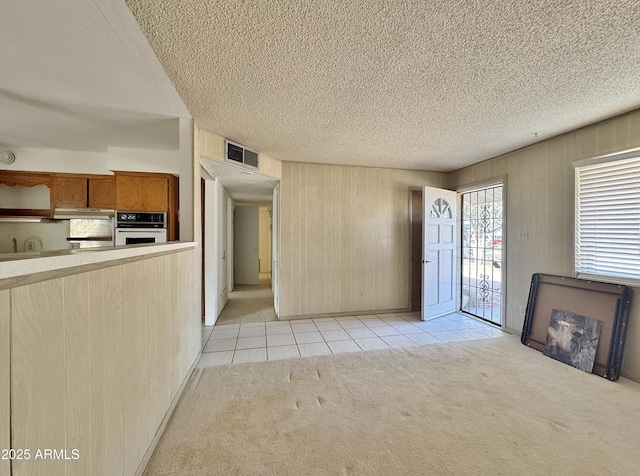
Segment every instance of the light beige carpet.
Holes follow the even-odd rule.
[[[498,475],[569,475],[640,474],[640,385],[624,379],[614,382],[571,368],[522,345],[516,337],[508,337],[387,350],[197,369],[148,467],[147,475],[437,475],[441,474]]]
[[[271,288],[271,282],[267,273],[260,273],[259,281],[259,285],[235,285],[234,291],[230,292],[228,300],[216,322],[217,325],[273,321],[278,321],[274,309],[274,300]]]

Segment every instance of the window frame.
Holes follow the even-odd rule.
[[[587,253],[581,253],[581,241],[584,241],[584,236],[581,232],[581,199],[583,194],[580,188],[581,183],[579,174],[584,171],[592,170],[598,166],[618,162],[622,168],[625,164],[632,164],[640,170],[640,148],[637,148],[573,162],[574,172],[575,197],[574,216],[574,275],[579,278],[596,280],[640,287],[640,255],[637,259],[638,266],[634,268],[638,270],[634,276],[622,276],[614,274],[608,274],[606,270],[592,272],[586,271],[584,266],[580,267],[580,258]],[[631,172],[627,175],[631,179],[638,177],[638,186],[636,192],[630,192],[628,196],[633,196],[637,201],[635,206],[629,206],[629,210],[634,211],[640,216],[640,172]],[[635,232],[639,241],[638,248],[640,250],[640,225]],[[603,201],[611,200],[611,196],[604,196]],[[592,217],[597,219],[597,212],[593,212]],[[597,242],[592,245],[597,247]],[[595,250],[594,254],[599,253]]]

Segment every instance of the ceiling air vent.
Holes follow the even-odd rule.
[[[227,161],[257,169],[258,167],[259,154],[258,152],[247,148],[231,141],[225,140],[225,157]]]

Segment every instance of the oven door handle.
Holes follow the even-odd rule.
[[[119,228],[121,229],[116,229],[116,232],[125,233],[144,233],[148,234],[152,233],[161,234],[167,230],[165,229],[159,229],[155,228],[147,229],[139,229],[123,228]]]
[[[69,241],[113,241],[113,237],[109,236],[91,236],[89,237],[67,237],[66,240]]]

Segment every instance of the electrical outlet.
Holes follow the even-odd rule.
[[[524,229],[520,229],[518,233],[518,238],[520,239],[524,239],[524,240],[528,239],[528,230]]]
[[[26,243],[26,251],[35,251],[35,246],[36,248],[35,241],[32,240],[28,240]]]
[[[526,308],[523,306],[522,305],[519,309],[520,313],[520,315],[523,315],[523,317],[526,313]]]

